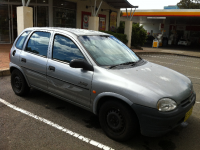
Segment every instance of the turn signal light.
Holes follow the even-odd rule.
[[[97,91],[93,90],[93,93],[96,94],[96,92]]]

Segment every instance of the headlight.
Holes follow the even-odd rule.
[[[160,99],[157,104],[157,107],[159,111],[170,111],[174,110],[177,106],[176,102],[173,100],[169,98],[162,98],[164,99]]]

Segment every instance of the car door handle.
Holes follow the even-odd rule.
[[[49,70],[55,71],[55,67],[51,66],[49,66]]]
[[[22,58],[21,61],[22,62],[26,63],[26,59],[24,58]]]

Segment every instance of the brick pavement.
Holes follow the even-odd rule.
[[[4,70],[9,69],[9,53],[12,46],[12,44],[0,44],[0,70]]]

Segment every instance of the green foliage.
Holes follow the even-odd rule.
[[[125,24],[125,22],[121,21],[120,20],[120,25],[117,30],[118,33],[124,34]]]
[[[177,2],[177,6],[181,9],[200,9],[200,0],[181,0],[178,4]]]
[[[144,26],[140,26],[138,22],[137,24],[133,24],[132,29],[132,35],[131,46],[136,46],[134,47],[143,46],[146,41],[147,37],[147,35],[146,30],[142,27]]]
[[[103,32],[110,34],[114,36],[118,39],[125,44],[127,44],[128,40],[127,41],[127,36],[125,34],[117,33],[109,31],[100,31]]]
[[[131,46],[136,46],[134,47],[143,46],[146,41],[147,37],[146,29],[145,31],[142,25],[141,27],[139,24],[133,24],[132,31],[132,37]],[[127,44],[128,40],[127,41],[127,37],[124,33],[125,26],[125,22],[121,21],[120,24],[120,25],[117,30],[118,33],[116,33],[109,31],[103,31],[106,33],[110,34],[114,36],[120,40],[125,44]]]

